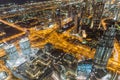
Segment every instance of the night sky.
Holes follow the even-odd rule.
[[[31,1],[46,1],[48,0],[0,0],[0,4],[4,4],[11,3],[22,4],[27,2],[28,1],[28,2]]]

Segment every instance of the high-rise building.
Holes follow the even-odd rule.
[[[92,80],[97,77],[97,78],[101,78],[105,76],[107,74],[106,67],[109,59],[112,53],[112,52],[114,45],[114,40],[116,33],[116,28],[115,30],[114,25],[113,25],[107,29],[104,33],[98,44],[94,58],[93,63],[93,67],[89,77],[90,80]]]
[[[104,4],[105,5],[103,1],[104,0],[99,0],[98,2],[98,0],[95,2],[93,2],[93,18],[94,26],[96,27],[97,26],[98,27],[100,23],[100,19],[101,20],[104,8]]]
[[[9,56],[9,60],[15,60],[19,57],[16,47],[15,48],[14,44],[11,44],[4,47],[4,48],[6,52]]]
[[[110,57],[112,53],[113,48],[114,40],[116,33],[116,31],[114,27],[109,27],[108,29],[104,34],[99,42],[99,44],[98,44],[94,58],[94,65],[95,67],[99,66],[101,68],[105,68],[107,64],[108,60]]]
[[[27,55],[31,54],[31,50],[30,43],[28,38],[24,38],[20,40],[19,43],[21,49],[23,54],[26,55]]]

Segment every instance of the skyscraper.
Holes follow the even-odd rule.
[[[96,51],[94,58],[94,66],[96,67],[100,66],[98,67],[104,69],[106,67],[108,60],[110,57],[112,53],[113,48],[114,40],[116,33],[116,31],[114,27],[109,27],[108,30],[106,30],[104,34],[100,40],[98,45]]]
[[[98,44],[94,58],[93,62],[93,66],[92,71],[89,78],[91,79],[89,80],[93,80],[93,78],[97,78],[95,77],[100,78],[101,78],[106,75],[107,71],[106,70],[106,66],[110,57],[111,56],[114,45],[114,40],[116,33],[116,29],[114,27],[114,21],[112,25],[111,23],[109,26],[111,25],[111,27],[108,27],[108,28],[104,33]]]
[[[31,50],[30,43],[28,38],[23,38],[25,39],[21,39],[19,42],[19,44],[23,54],[26,55],[27,55],[31,54]]]
[[[9,56],[9,60],[16,60],[18,57],[19,56],[16,48],[13,44],[11,44],[4,47],[4,48],[6,52]]]

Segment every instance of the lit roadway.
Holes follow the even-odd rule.
[[[92,49],[91,48],[87,46],[83,45],[80,45],[72,44],[67,41],[66,42],[66,38],[77,39],[81,41],[83,40],[79,37],[79,38],[75,36],[71,35],[70,35],[69,31],[67,31],[63,33],[60,34],[55,31],[55,28],[51,28],[53,29],[44,30],[43,33],[40,29],[40,31],[36,31],[35,30],[36,34],[32,33],[30,34],[31,42],[34,43],[31,45],[34,47],[38,47],[45,46],[43,45],[47,43],[47,42],[51,43],[57,48],[64,50],[65,52],[72,53],[75,57],[79,59],[79,60],[83,58],[83,57],[88,58],[92,58],[94,57],[95,49],[90,50]],[[119,63],[120,57],[119,58],[120,54],[119,56],[120,52],[120,45],[117,40],[115,40],[115,44],[114,45],[116,50],[116,51],[115,51],[113,51],[113,55],[109,60],[107,68],[110,70],[114,71],[118,71],[116,72],[120,73],[119,71],[120,71],[119,69],[120,65],[120,61]],[[117,60],[113,57],[116,56],[116,52],[117,51],[118,55],[118,60],[116,61]],[[44,39],[39,41],[34,42],[35,41],[34,39],[36,39],[39,38]],[[58,27],[58,25],[55,25],[55,27]],[[33,37],[35,38],[32,38]],[[33,42],[32,41],[33,40]]]
[[[12,36],[8,38],[6,38],[2,41],[0,39],[0,43],[3,42],[4,41],[8,41],[15,38],[22,36],[24,33],[25,35],[24,29],[22,29],[22,28],[18,26],[13,24],[14,23],[10,23],[1,19],[0,18],[0,22],[5,23],[3,24],[9,25],[9,26],[17,29],[21,31],[22,31],[22,32],[16,35]]]
[[[74,44],[70,43],[67,41],[65,40],[69,38],[74,39],[79,39],[77,40],[82,41],[82,38],[76,36],[70,35],[69,30],[65,32],[62,33],[58,33],[57,34],[56,29],[58,29],[58,25],[56,23],[53,28],[51,28],[44,30],[38,30],[38,31],[34,29],[33,28],[30,32],[29,40],[30,39],[32,46],[33,47],[39,47],[39,48],[44,46],[44,44],[49,43],[47,42],[51,43],[57,48],[64,50],[65,52],[73,54],[77,59],[81,60],[83,57],[88,58],[92,58],[94,57],[95,49],[90,50],[92,49],[91,48],[87,46],[79,44],[79,45]],[[115,60],[114,57],[110,58],[109,63],[108,61],[108,65],[107,67],[109,70],[116,71],[119,73],[120,73],[120,61],[119,63],[120,59],[119,55],[120,51],[120,45],[116,40],[115,45],[115,47],[116,51],[113,52],[113,54],[117,55],[116,54],[116,53],[117,50],[118,55],[118,61]],[[16,25],[12,23],[10,23],[6,21],[0,19],[0,23],[1,22],[15,28],[20,30],[23,31],[24,34],[25,32],[21,27]],[[12,37],[14,38],[9,38],[7,39],[12,39],[17,37]],[[18,36],[20,35],[16,35],[14,36]],[[6,69],[1,68],[4,70]],[[62,23],[64,23],[63,21]],[[16,44],[18,44],[17,42]],[[6,39],[5,40],[6,42]]]
[[[41,11],[46,9],[55,9],[59,5],[53,4],[52,0],[49,4],[48,3],[42,4],[42,3],[40,3],[39,2],[35,4],[31,4],[30,6],[29,4],[19,5],[17,6],[18,7],[18,6],[25,9],[23,11],[20,11],[18,10],[16,12],[14,12],[14,14],[13,13],[7,13],[7,14],[0,15],[1,18],[3,19],[3,18],[10,18],[10,17],[18,16],[22,14],[27,14],[33,12]],[[0,11],[4,12],[4,11],[7,12],[7,10],[5,10],[4,7],[3,10],[0,10]],[[6,7],[6,9],[8,9],[11,8],[12,6]],[[49,5],[52,5],[52,6],[49,6]],[[49,6],[49,7],[48,7]],[[14,7],[15,8],[15,7]],[[31,11],[32,10],[32,11]]]

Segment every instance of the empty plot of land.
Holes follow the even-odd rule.
[[[3,35],[0,36],[0,40],[5,39],[3,38],[7,38],[13,36],[22,32],[22,31],[19,30],[8,25],[1,23],[0,24],[0,29],[1,35],[3,32]]]

